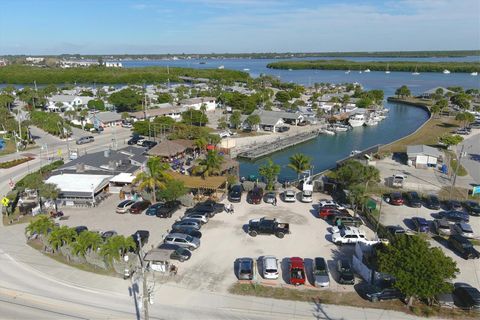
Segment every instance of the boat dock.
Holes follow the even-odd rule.
[[[279,137],[276,141],[272,142],[271,141],[257,146],[253,146],[252,148],[247,151],[241,152],[236,157],[250,160],[254,160],[268,155],[275,152],[303,143],[316,138],[319,134],[319,131],[312,131],[310,132],[305,132],[283,138]]]

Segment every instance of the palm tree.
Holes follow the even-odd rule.
[[[133,181],[134,184],[138,183],[140,189],[145,190],[151,191],[153,202],[156,202],[156,194],[157,188],[162,188],[165,186],[165,182],[172,178],[165,172],[169,167],[167,163],[161,162],[159,158],[154,157],[147,160],[147,170],[139,173]]]
[[[203,103],[203,99],[202,98],[202,103],[200,107],[200,110],[202,114],[202,117],[200,117],[200,128],[202,125],[202,121],[204,116],[205,116],[206,109],[206,105],[207,104]]]
[[[136,243],[132,237],[125,237],[121,235],[117,235],[108,239],[100,248],[100,255],[109,259],[109,260],[116,259],[117,260],[131,249],[136,249]]]
[[[88,115],[88,110],[86,109],[82,109],[79,114],[80,117],[82,122],[82,130],[84,130],[85,122],[86,118]]]
[[[274,185],[278,175],[279,175],[281,169],[280,165],[276,164],[270,159],[268,159],[266,163],[263,165],[259,167],[259,175],[265,178],[266,182],[266,189],[268,190],[272,190],[274,189]]]
[[[363,171],[363,179],[365,182],[365,190],[366,192],[368,188],[368,184],[371,182],[376,182],[380,181],[380,173],[378,169],[370,165],[366,165],[368,166],[364,166]]]
[[[48,238],[48,242],[54,251],[55,251],[60,247],[66,244],[71,244],[75,239],[77,235],[74,229],[67,226],[61,226],[63,227],[56,228],[50,233]]]
[[[198,170],[203,173],[201,173],[203,177],[207,177],[211,175],[219,173],[222,164],[224,160],[224,157],[220,155],[214,150],[209,150],[205,158],[203,159],[199,162],[200,167]]]
[[[195,138],[194,143],[195,145],[198,149],[203,150],[205,149],[208,144],[208,142],[205,137],[200,137],[196,139]]]
[[[30,233],[30,235],[35,234],[43,235],[44,236],[55,227],[55,225],[53,221],[46,216],[44,215],[43,215],[38,218],[30,222],[26,229],[26,231]]]
[[[88,250],[96,251],[102,245],[103,241],[99,233],[88,231],[82,231],[78,236],[76,240],[72,246],[72,254],[79,255],[84,257]]]
[[[311,168],[311,158],[303,154],[299,153],[293,155],[289,158],[290,164],[289,162],[288,167],[294,170],[297,174],[297,179],[299,175],[299,174]]]

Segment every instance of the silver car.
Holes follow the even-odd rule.
[[[294,190],[286,190],[283,195],[284,197],[284,202],[295,202],[296,200],[296,194]]]
[[[186,248],[190,250],[194,250],[198,248],[200,245],[200,239],[193,237],[192,236],[180,233],[169,233],[165,238],[163,243],[177,245],[181,247]]]
[[[197,221],[202,225],[208,222],[209,220],[208,216],[207,215],[199,214],[192,214],[181,217],[181,220],[190,220]]]
[[[314,260],[314,267],[313,271],[315,286],[318,287],[328,287],[330,282],[328,268],[327,264],[324,258],[320,257],[316,257]]]
[[[278,267],[278,263],[276,257],[272,256],[264,256],[262,260],[263,277],[266,279],[277,279],[279,276]]]
[[[468,224],[464,222],[459,222],[461,223],[456,223],[453,225],[453,229],[455,233],[463,236],[464,237],[469,238],[471,239],[475,237],[472,227]]]

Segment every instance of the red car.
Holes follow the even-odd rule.
[[[262,200],[263,196],[263,189],[257,187],[252,190],[248,192],[247,197],[247,202],[251,204],[260,204]]]
[[[151,202],[147,200],[142,200],[144,201],[140,201],[136,202],[130,207],[129,212],[132,214],[139,214],[141,213],[148,208],[151,204]]]
[[[394,192],[390,194],[390,199],[389,203],[392,205],[400,206],[404,204],[404,200],[401,193],[399,192]]]
[[[337,215],[341,215],[342,213],[342,212],[336,209],[330,208],[321,208],[319,211],[319,217],[325,220],[329,218],[330,216]]]
[[[302,258],[297,257],[293,257],[291,258],[290,259],[290,283],[293,285],[304,285],[306,280],[304,262]]]

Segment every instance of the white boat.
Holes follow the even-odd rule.
[[[443,74],[450,74],[450,71],[446,69],[444,71],[443,69]]]
[[[217,68],[220,69],[224,69],[225,68],[224,65],[221,65]]]
[[[243,71],[250,71],[250,69],[248,68],[244,68]]]
[[[288,71],[293,71],[293,69],[289,68]]]
[[[365,118],[364,114],[360,113],[357,113],[349,117],[349,124],[353,127],[359,127],[363,126],[365,122]]]
[[[371,72],[370,69],[363,70],[365,71],[363,72],[367,73]]]
[[[350,154],[352,156],[357,155],[355,154],[359,154],[362,152],[358,150],[352,150]]]
[[[416,65],[415,70],[412,74],[413,75],[419,75],[421,74],[417,71],[417,67]]]
[[[385,72],[386,74],[390,74],[389,68],[389,64],[387,64],[387,67]]]
[[[332,125],[329,129],[330,129],[336,132],[345,132],[349,130],[350,128],[349,126],[341,124],[336,124]]]
[[[359,71],[360,75],[362,72],[363,71]]]
[[[344,72],[346,73],[344,74],[349,74],[350,72],[350,70],[348,70]]]
[[[478,76],[478,72],[473,72],[469,75],[474,76]]]
[[[323,133],[329,135],[335,135],[335,132],[327,129],[323,129],[322,132]]]
[[[374,126],[378,125],[378,121],[373,119],[372,117],[372,119],[368,119],[367,122],[366,120],[364,125],[367,126]]]

